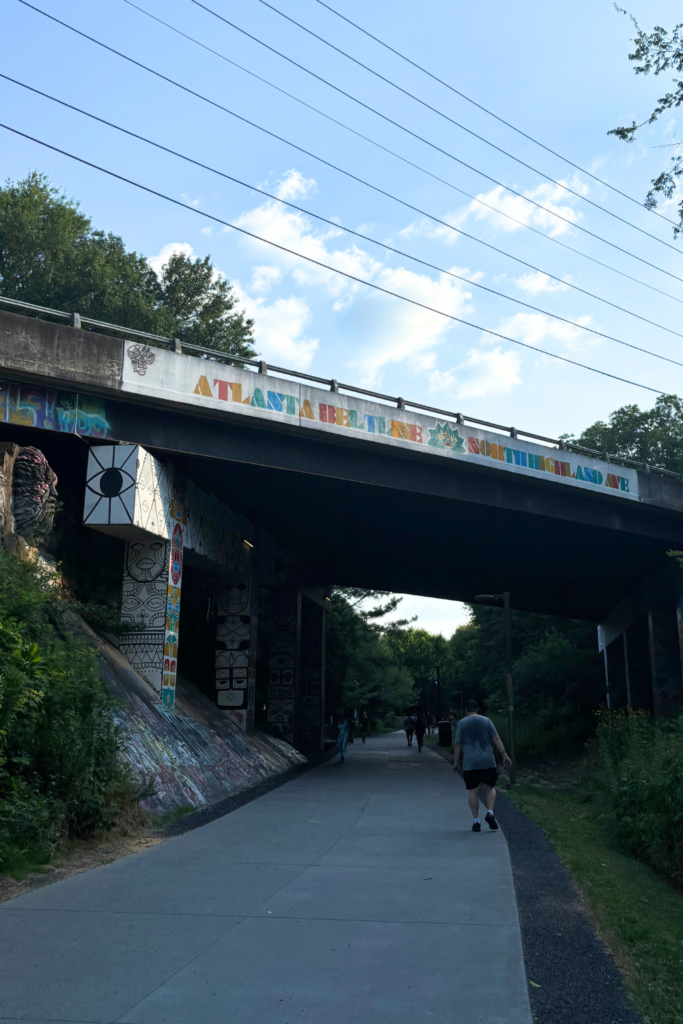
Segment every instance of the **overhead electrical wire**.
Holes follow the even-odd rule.
[[[515,156],[508,151],[470,129],[374,69],[359,60],[293,18],[266,0],[259,0],[259,2],[289,22],[365,70],[460,129],[521,165],[594,207],[681,255],[681,250],[594,201]],[[190,1],[215,15],[217,13],[198,0]]]
[[[243,72],[372,145],[469,199],[546,240],[563,248],[595,264],[639,285],[682,304],[683,300],[636,278],[577,249],[517,218],[477,196],[471,194],[373,139],[247,68],[192,36],[148,11],[131,0],[122,1],[149,18]]]
[[[507,191],[589,236],[674,279],[682,281],[680,277],[614,243],[538,202],[470,164],[386,115],[382,113],[352,94],[335,85],[329,81],[242,28],[198,0],[189,0],[194,4],[218,19],[323,83],[402,131],[438,152]],[[668,247],[680,255],[681,251],[668,243],[656,238],[656,236],[648,236]],[[644,234],[650,234],[627,221],[623,222]],[[18,0],[25,5],[31,7],[27,0]],[[617,215],[609,214],[622,221]],[[591,205],[597,205],[586,199]],[[284,13],[282,16],[291,20]],[[43,13],[39,8],[33,8]],[[582,198],[579,193],[573,193]],[[265,0],[259,1],[265,4]]]
[[[654,209],[647,207],[639,200],[631,196],[602,179],[551,148],[498,115],[453,86],[361,26],[331,6],[323,0],[315,0],[322,6],[353,27],[455,94],[507,127],[600,184],[633,203],[677,227],[677,222]]]
[[[661,395],[667,392],[636,382],[565,357],[476,324],[371,282],[256,234],[180,200],[92,162],[1,122],[0,127],[17,135],[134,187],[171,203],[192,213],[227,227],[245,236],[256,240],[383,294],[399,299],[412,305],[502,340],[602,376]]]
[[[509,258],[524,266],[572,288],[582,289],[507,252],[429,213],[348,171],[228,108],[204,95],[127,55],[25,0],[18,0],[18,2],[125,60],[224,112],[310,157],[382,195],[387,197],[407,208],[451,230]],[[661,271],[669,276],[683,283],[683,279],[666,271]]]
[[[683,363],[677,360],[628,342],[538,307],[475,281],[462,274],[458,274],[398,249],[386,243],[355,230],[345,227],[338,222],[309,211],[302,207],[253,185],[135,132],[0,72],[1,78],[93,120],[230,181],[252,192],[256,192],[271,200],[311,217],[348,234],[462,282],[471,287],[475,287],[498,297],[615,343],[681,367]],[[662,329],[682,339],[683,333],[662,326]],[[660,326],[648,320],[652,326]]]

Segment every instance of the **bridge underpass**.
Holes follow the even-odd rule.
[[[299,699],[302,615],[316,605],[324,616],[326,587],[345,584],[457,600],[472,600],[477,593],[511,591],[513,608],[602,622],[611,703],[618,706],[629,699],[667,714],[681,704],[681,576],[666,553],[683,545],[683,483],[673,476],[621,466],[523,438],[511,429],[507,436],[471,425],[461,416],[414,414],[400,399],[395,407],[189,356],[5,313],[0,314],[3,386],[2,438],[17,441],[17,430],[60,434],[65,444],[91,448],[88,479],[94,478],[96,453],[105,461],[116,448],[140,447],[167,476],[167,504],[176,510],[156,532],[124,510],[121,521],[86,517],[86,524],[132,545],[160,536],[168,546],[179,523],[179,495],[188,484],[216,500],[228,518],[233,548],[254,592],[262,589],[260,638],[251,607],[251,640],[241,640],[250,706],[225,709],[243,713],[247,729],[255,706],[256,679],[267,704]],[[185,545],[186,565],[197,559],[204,571],[224,581],[231,556],[200,553]],[[267,634],[284,658],[269,698]],[[289,622],[291,649],[285,654],[286,628],[270,629],[274,618]],[[210,616],[220,618],[218,582]],[[282,680],[285,662],[294,666],[286,684]],[[294,727],[287,723],[283,734],[292,739]]]

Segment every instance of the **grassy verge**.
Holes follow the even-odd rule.
[[[583,802],[581,790],[556,790],[521,784],[507,794],[526,814],[542,828],[585,896],[600,931],[622,972],[633,1003],[650,1024],[682,1024],[683,1020],[683,894],[672,889],[650,869],[631,855],[617,848],[604,827],[595,803]]]

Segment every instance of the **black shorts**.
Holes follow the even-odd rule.
[[[463,775],[467,791],[475,789],[480,785],[485,785],[492,788],[496,786],[498,775],[496,767],[479,769],[464,771]]]

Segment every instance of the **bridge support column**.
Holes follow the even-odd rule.
[[[254,727],[255,689],[255,673],[257,638],[257,615],[256,584],[248,565],[222,575],[217,584],[216,638],[215,645],[215,673],[216,699],[219,707],[225,708],[230,718],[241,728],[251,733]]]
[[[296,731],[296,711],[299,676],[301,612],[301,595],[297,589],[277,588],[271,591],[268,604],[267,653],[268,682],[266,719],[268,725],[290,743],[294,742]]]
[[[659,718],[670,717],[677,714],[683,705],[683,684],[680,635],[679,630],[680,598],[675,602],[669,602],[648,612],[649,640],[655,716]]]
[[[182,527],[178,524],[173,533],[171,542],[162,539],[127,541],[125,549],[122,594],[122,621],[136,628],[121,634],[118,647],[131,664],[160,695],[164,705],[169,708],[174,707],[177,660],[182,566]]]
[[[624,644],[624,636],[623,634],[604,648],[608,706],[612,710],[617,710],[630,705],[627,680],[628,672],[627,656]]]
[[[302,595],[301,606],[299,687],[297,713],[296,745],[304,753],[308,755],[320,752],[324,745],[325,696],[325,609],[309,598]]]

